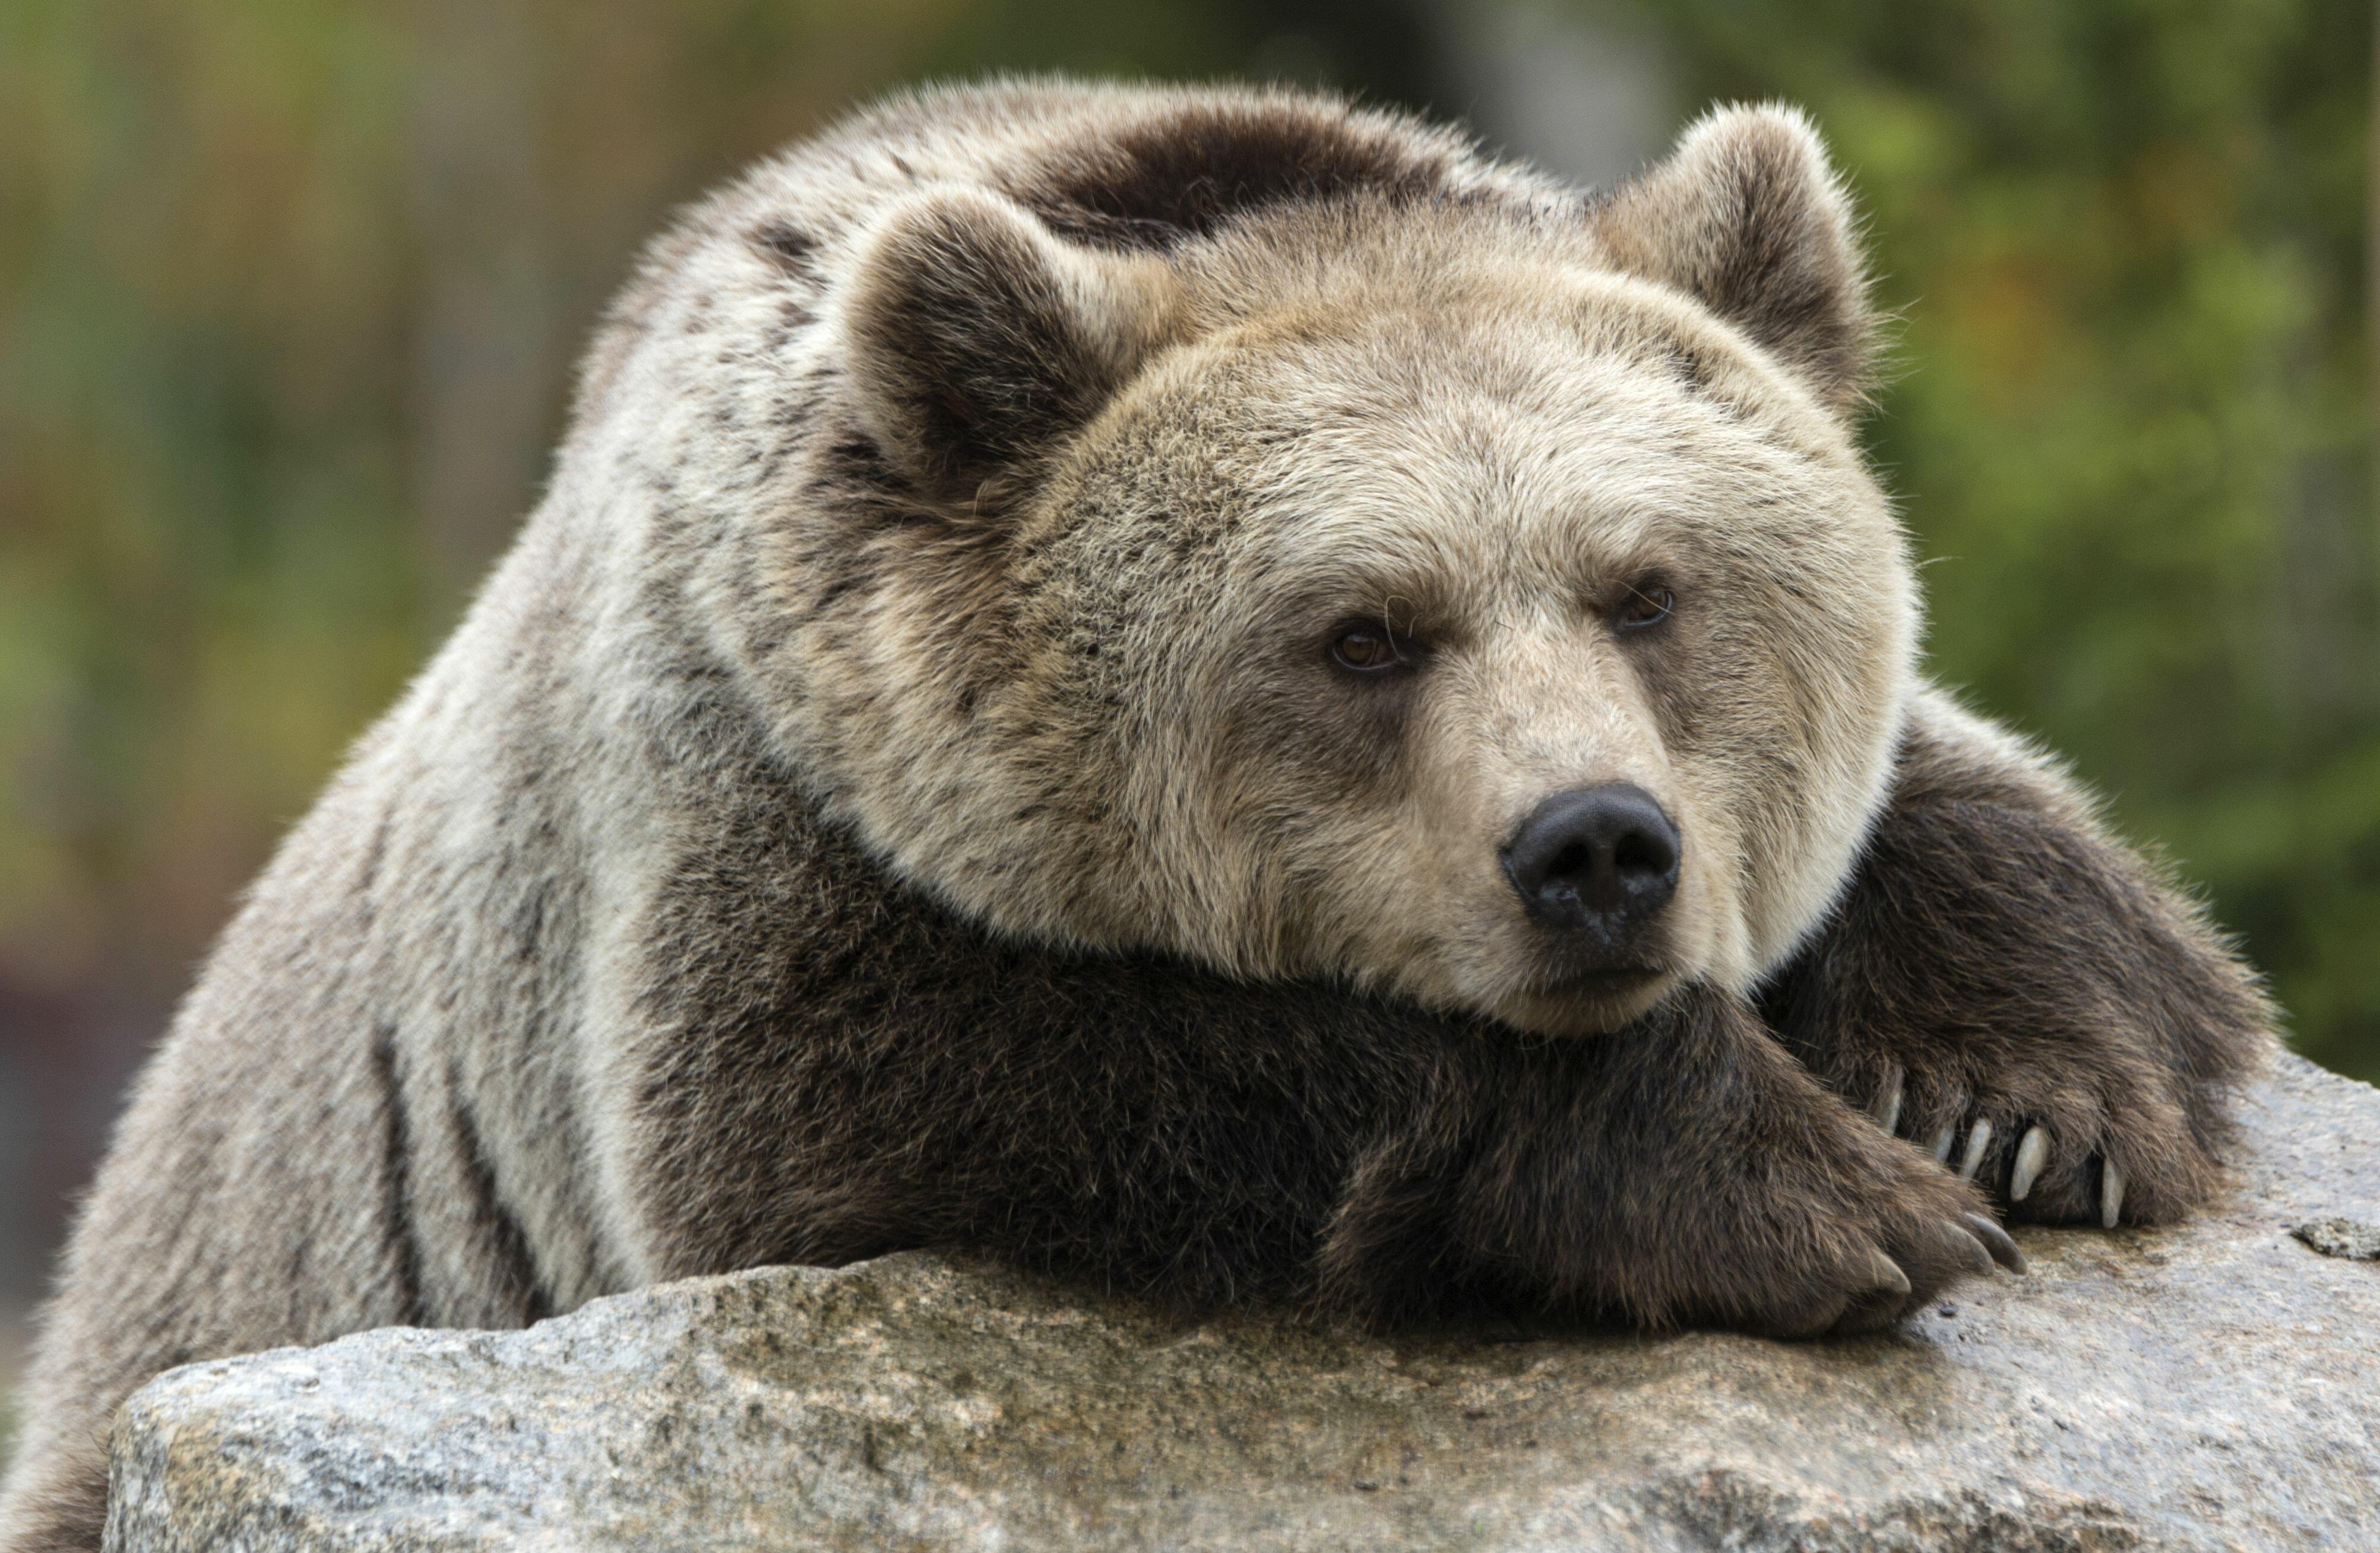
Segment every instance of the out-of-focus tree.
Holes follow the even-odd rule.
[[[1981,705],[2040,734],[2105,790],[2128,831],[2160,842],[2271,974],[2304,1051],[2348,1071],[2380,1076],[2380,552],[2375,540],[2364,254],[2374,39],[2369,0],[1658,0],[1627,7],[1582,0],[1658,39],[1684,100],[1779,96],[1807,105],[1837,148],[1872,219],[1883,295],[1901,311],[1898,379],[1884,391],[1871,436],[1928,558],[1934,663]]]

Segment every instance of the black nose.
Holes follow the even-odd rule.
[[[1640,925],[1658,913],[1676,892],[1682,847],[1678,831],[1656,799],[1633,784],[1614,783],[1560,792],[1543,801],[1520,825],[1502,853],[1505,869],[1531,917],[1548,927],[1568,929],[1594,928],[1611,935]]]

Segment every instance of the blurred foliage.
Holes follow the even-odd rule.
[[[2042,735],[2105,792],[2128,832],[2161,843],[2271,976],[2305,1052],[2346,1071],[2380,1078],[2380,552],[2375,538],[2365,266],[2373,9],[2367,0],[1944,0],[1915,6],[1861,0],[1663,0],[1629,13],[1668,47],[1686,99],[1778,96],[1806,104],[1829,136],[1872,220],[1883,295],[1900,310],[1900,378],[1885,394],[1871,438],[1927,555],[1936,667],[1981,706]]]
[[[1455,0],[886,0],[864,8],[815,0],[7,0],[0,6],[0,1086],[45,1084],[85,1006],[121,1005],[141,1039],[275,835],[437,638],[538,488],[578,345],[638,243],[675,203],[873,91],[923,76],[1025,67],[1170,76],[1280,72],[1330,77],[1385,100],[1460,110],[1442,44],[1474,15]],[[2342,0],[1538,0],[1644,36],[1673,73],[1680,115],[1711,96],[1787,96],[1812,107],[1874,216],[1884,292],[1904,313],[1900,361],[1872,434],[1930,559],[1937,665],[1984,706],[2045,735],[2108,792],[2131,833],[2162,841],[2270,969],[2311,1053],[2350,1071],[2380,1072],[2380,546],[2375,546],[2362,274],[2371,14]]]

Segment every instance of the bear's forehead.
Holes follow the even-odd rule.
[[[1433,314],[1372,315],[1357,328],[1251,329],[1194,349],[1092,442],[1090,485],[1122,487],[1163,514],[1173,542],[1206,542],[1264,562],[1411,574],[1512,570],[1545,575],[1640,564],[1685,528],[1759,522],[1759,515],[1822,506],[1847,481],[1844,469],[1811,457],[1694,386],[1666,352],[1603,328],[1547,326],[1542,320],[1442,309]]]

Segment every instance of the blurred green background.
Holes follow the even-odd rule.
[[[2342,1071],[2380,1077],[2380,599],[2366,321],[2372,11],[2347,0],[1691,0],[1461,4],[1461,0],[880,0],[866,8],[792,0],[423,0],[379,5],[313,0],[0,0],[0,1309],[27,1299],[130,1072],[246,879],[339,756],[437,641],[539,488],[577,349],[606,296],[670,206],[870,94],[908,80],[1011,68],[1313,79],[1476,123],[1489,139],[1590,183],[1625,176],[1713,97],[1785,96],[1815,112],[1872,214],[1883,295],[1901,314],[1898,367],[1870,435],[1929,560],[1935,667],[1983,707],[2047,738],[2107,792],[2124,828],[2166,848],[2271,974],[2303,1051]]]

